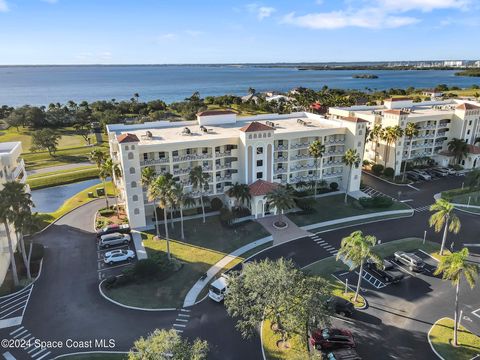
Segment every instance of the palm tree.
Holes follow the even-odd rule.
[[[467,248],[464,248],[458,252],[455,252],[442,258],[439,263],[433,275],[442,275],[443,280],[450,280],[453,286],[455,286],[455,299],[454,322],[454,334],[453,345],[458,347],[458,337],[457,335],[459,319],[458,309],[459,291],[459,287],[462,276],[473,290],[479,270],[478,265],[468,261],[469,252]]]
[[[458,164],[463,156],[466,156],[468,153],[468,146],[467,142],[461,139],[455,138],[454,138],[447,143],[448,149],[454,156],[455,158],[455,163]]]
[[[186,193],[185,193],[182,185],[178,183],[175,183],[172,188],[172,192],[174,199],[175,202],[178,206],[180,212],[181,226],[181,237],[182,241],[185,238],[184,231],[183,213],[183,209],[192,205],[196,203],[195,202],[193,198]]]
[[[350,181],[351,174],[353,166],[358,167],[361,161],[360,156],[357,152],[356,149],[348,149],[342,158],[342,162],[349,167],[348,180],[346,188],[344,202],[347,203],[348,194]]]
[[[240,204],[244,204],[245,202],[249,203],[251,199],[250,191],[249,190],[249,186],[246,184],[241,184],[237,182],[231,187],[227,190],[227,195],[236,199],[236,206],[240,206]]]
[[[16,234],[18,242],[20,245],[22,256],[26,270],[28,280],[31,280],[31,274],[30,261],[33,248],[33,244],[31,240],[30,243],[28,254],[27,254],[24,237],[25,234],[33,234],[41,229],[40,223],[37,217],[38,213],[32,214],[30,209],[23,209],[25,210],[18,214],[15,222]]]
[[[411,154],[413,138],[419,134],[419,129],[417,125],[413,123],[409,122],[406,126],[405,131],[404,129],[405,136],[409,138],[409,155]],[[408,159],[406,158],[404,162],[404,169],[402,179],[402,181],[405,181],[406,172]]]
[[[439,198],[441,199],[437,199],[435,203],[431,205],[430,210],[431,212],[436,211],[435,213],[430,216],[429,223],[430,227],[434,226],[435,232],[439,233],[443,227],[444,229],[440,251],[439,255],[443,255],[445,245],[447,236],[447,230],[454,233],[458,233],[461,227],[460,219],[453,213],[454,205],[444,199]]]
[[[266,198],[267,202],[270,207],[275,207],[277,211],[281,212],[282,218],[284,215],[284,211],[294,208],[296,206],[295,199],[292,189],[283,186],[279,186],[270,192],[266,194]]]
[[[209,188],[208,179],[209,181],[209,175],[203,172],[202,166],[195,166],[191,171],[189,175],[189,179],[192,186],[194,190],[198,190],[200,193],[200,198],[202,210],[203,219],[203,223],[205,223],[205,212],[203,198],[203,192]]]
[[[155,174],[153,171],[154,176],[152,178],[148,170],[146,170],[150,168],[145,168],[142,172],[142,185],[146,187],[147,191],[147,198],[149,202],[153,202],[154,206],[154,212],[155,222],[156,234],[157,238],[160,238],[159,228],[158,224],[157,201],[159,194],[160,190],[157,185],[155,181],[156,179]]]
[[[95,149],[91,151],[89,157],[91,161],[95,163],[98,169],[100,169],[102,164],[105,161],[106,157],[106,153],[99,149]]]
[[[374,159],[376,163],[377,161],[377,154],[378,144],[383,136],[383,129],[381,124],[375,124],[373,127],[372,131],[370,133],[369,137],[372,144],[375,144],[375,154]]]
[[[121,170],[119,164],[113,162],[112,158],[108,158],[102,163],[100,172],[103,179],[110,177],[114,178],[113,177],[117,178],[121,176]],[[115,193],[115,197],[117,216],[119,216],[119,209],[115,181],[113,181],[114,189]],[[107,194],[106,185],[104,181],[104,191],[106,199],[107,199]],[[108,206],[108,199],[107,201],[107,208]]]
[[[382,135],[383,140],[386,142],[385,152],[384,155],[385,161],[385,165],[383,166],[387,167],[387,162],[388,162],[391,144],[395,144],[397,140],[403,136],[403,129],[398,125],[396,125],[392,127],[386,127]],[[396,149],[394,152],[394,163],[393,167],[395,170],[396,164]]]
[[[344,262],[350,262],[350,271],[360,266],[357,286],[354,299],[356,303],[358,296],[362,278],[364,264],[366,260],[370,260],[377,264],[382,264],[381,258],[371,250],[377,242],[376,236],[366,235],[365,237],[361,231],[355,231],[348,236],[342,239],[340,248],[335,259],[343,259]]]
[[[310,144],[308,151],[309,155],[313,157],[314,158],[315,174],[315,184],[314,197],[316,198],[317,193],[318,177],[319,177],[318,172],[319,158],[320,160],[323,156],[325,152],[325,145],[324,145],[318,140],[317,140]]]
[[[167,255],[169,260],[171,259],[170,252],[169,240],[168,223],[168,218],[167,211],[170,206],[171,208],[171,189],[173,184],[169,176],[161,175],[154,179],[149,188],[148,196],[149,200],[158,201],[159,207],[163,209],[164,213],[164,222],[165,236],[167,243]],[[157,237],[159,237],[158,230],[157,228]]]

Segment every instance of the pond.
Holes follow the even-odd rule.
[[[89,180],[58,186],[35,190],[31,190],[32,200],[35,205],[34,211],[41,213],[47,213],[56,211],[66,200],[81,191],[87,188],[100,183],[100,179],[92,179]]]

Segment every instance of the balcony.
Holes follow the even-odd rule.
[[[305,142],[307,143],[299,143],[291,145],[291,149],[293,149],[308,148],[310,144],[311,143]]]
[[[155,159],[150,159],[144,160],[140,162],[140,166],[148,166],[152,165],[168,163],[169,162],[169,158],[165,157],[167,158]]]
[[[288,170],[284,168],[280,168],[278,169],[274,169],[274,173],[275,175],[287,173],[288,171]]]
[[[288,145],[278,145],[275,147],[275,151],[281,151],[288,150]]]
[[[330,161],[324,162],[323,167],[327,167],[339,165],[344,163],[340,160],[336,160],[334,161]]]
[[[303,166],[299,165],[301,166],[296,166],[291,168],[290,171],[294,172],[297,171],[308,170],[315,169],[315,166],[313,165],[305,165]]]
[[[212,154],[208,153],[206,154],[191,154],[187,155],[173,156],[173,161],[176,162],[192,161],[197,160],[210,159],[212,158]]]
[[[222,164],[217,164],[215,165],[215,169],[218,170],[228,169],[237,168],[237,161],[231,161],[221,165]]]
[[[287,158],[283,157],[279,157],[274,159],[274,163],[283,162],[287,162],[288,160]]]
[[[290,158],[291,161],[295,161],[302,160],[310,159],[313,158],[309,155],[307,154],[305,155],[297,155]]]
[[[345,139],[340,139],[335,140],[327,140],[324,145],[327,146],[339,145],[343,145],[345,143]]]

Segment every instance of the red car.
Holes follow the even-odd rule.
[[[315,348],[319,350],[335,349],[340,348],[353,348],[356,346],[353,335],[350,331],[345,329],[329,328],[323,329],[318,329],[312,332],[309,339],[311,345]]]

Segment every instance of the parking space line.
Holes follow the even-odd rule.
[[[98,249],[97,252],[97,253],[101,254],[102,252],[106,252],[114,250],[119,250],[125,248],[129,248],[129,245],[121,245],[119,246],[113,246],[109,248],[102,249]]]
[[[123,264],[115,266],[107,267],[102,269],[96,270],[99,272],[100,272],[104,271],[118,268],[128,266],[133,266],[132,263],[125,263],[127,264]]]
[[[181,333],[183,333],[183,330],[179,329],[172,329],[175,331]]]
[[[393,264],[406,273],[411,275],[412,276],[416,277],[413,273],[409,271],[397,263],[396,262],[392,262]]]
[[[180,311],[185,312],[191,312],[191,310],[185,309],[180,309]]]
[[[354,322],[351,321],[340,317],[334,316],[329,316],[332,318],[343,321],[352,325],[354,325]]]
[[[472,314],[477,317],[480,318],[480,313],[479,315],[480,309],[480,308],[474,311],[472,311]]]

